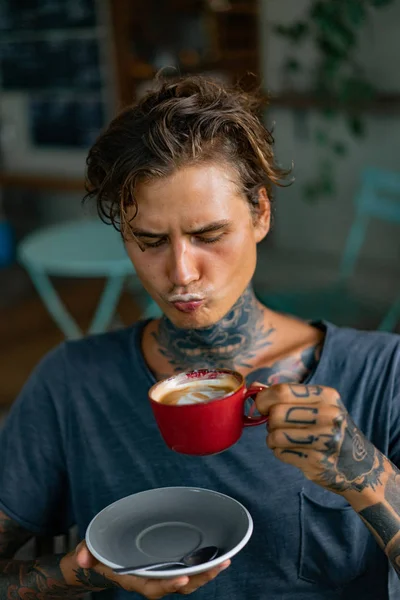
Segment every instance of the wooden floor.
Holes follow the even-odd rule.
[[[31,290],[24,299],[0,307],[0,411],[5,409],[13,402],[33,368],[44,354],[63,340],[63,335],[51,319],[35,292]],[[80,326],[85,329],[89,324],[104,284],[98,280],[75,280],[70,282],[62,281],[56,286],[64,302]],[[118,313],[124,324],[129,324],[137,320],[140,313],[130,293],[124,292],[119,302]]]

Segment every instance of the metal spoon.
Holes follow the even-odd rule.
[[[209,546],[201,548],[187,554],[178,561],[174,561],[154,563],[150,563],[113,569],[114,572],[118,574],[126,574],[135,571],[145,569],[160,569],[176,567],[193,567],[210,561],[216,557],[219,551],[219,548],[215,546]]]

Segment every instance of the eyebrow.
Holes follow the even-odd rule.
[[[199,228],[186,232],[187,234],[194,235],[198,235],[207,233],[216,232],[227,227],[231,222],[227,220],[221,220],[203,226]],[[131,231],[135,236],[139,238],[143,237],[150,238],[159,238],[166,237],[169,235],[166,233],[158,233],[150,232],[137,228],[132,227]]]

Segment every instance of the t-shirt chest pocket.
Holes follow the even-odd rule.
[[[301,507],[301,542],[299,572],[299,577],[311,583],[322,584],[336,589],[345,586],[368,569],[368,546],[373,542],[371,535],[354,510],[342,497],[322,489],[318,489],[314,483],[309,487],[304,487],[300,493]]]

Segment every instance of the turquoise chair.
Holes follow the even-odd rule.
[[[373,168],[367,168],[362,173],[361,184],[355,199],[356,209],[356,214],[348,236],[341,261],[338,276],[333,285],[322,289],[290,291],[278,293],[257,293],[260,300],[272,309],[281,312],[292,314],[304,319],[324,319],[332,321],[340,325],[357,325],[362,316],[371,320],[377,320],[377,310],[368,299],[355,297],[350,291],[349,286],[362,245],[363,245],[368,225],[371,219],[379,219],[400,225],[400,173]],[[400,294],[377,326],[379,330],[388,331],[393,331],[400,318]]]
[[[127,279],[131,279],[131,289],[136,290],[141,303],[142,317],[158,316],[159,310],[156,304],[145,294],[123,245],[120,233],[111,226],[103,223],[100,219],[92,220],[87,219],[78,221],[54,225],[34,232],[21,241],[17,249],[18,260],[28,272],[35,287],[48,311],[67,338],[81,338],[83,333],[60,299],[50,280],[51,276],[92,278],[105,278],[106,283],[88,332],[93,334],[106,331],[114,317],[118,301]]]

